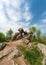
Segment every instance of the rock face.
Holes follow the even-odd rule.
[[[0,51],[4,49],[4,47],[8,44],[4,43],[0,43]]]
[[[20,33],[24,33],[24,32],[23,28],[19,28],[18,30]]]
[[[16,35],[13,36],[12,42],[14,40],[18,40],[22,38],[23,36],[24,30],[21,28],[18,29],[19,33],[18,32],[14,34]]]
[[[12,45],[12,41],[10,45],[10,42],[9,42],[6,47],[2,50],[0,52],[0,65],[26,65],[25,61],[23,60],[22,53],[18,50],[16,45],[17,43],[16,41],[14,45],[14,42]],[[14,61],[14,57],[16,60],[17,61]],[[19,44],[19,41],[18,42]]]
[[[23,28],[19,28],[18,31],[20,32],[15,33],[15,34],[12,39],[12,41],[17,40],[24,38],[25,40],[25,38],[28,39],[24,41],[28,44],[30,39],[33,35],[33,32],[27,33],[29,32],[24,31]]]
[[[13,48],[12,47],[8,47],[6,48],[0,52],[0,59],[6,56],[13,51]]]
[[[39,42],[38,47],[42,52],[44,56],[42,63],[42,65],[46,65],[46,45],[42,44],[41,45]]]
[[[17,65],[13,63],[15,62],[12,60],[9,61],[7,58],[4,58],[4,60],[3,58],[1,62],[0,60],[0,65]]]
[[[28,39],[24,38],[23,39],[23,44],[24,42],[27,46],[28,45],[29,41]]]
[[[17,40],[17,35],[18,37],[19,33],[15,33],[15,34],[12,39],[12,41]]]
[[[11,60],[13,58],[15,57],[13,56],[18,56],[18,57],[22,55],[21,52],[14,47],[8,47],[6,48],[0,52],[0,59],[8,55],[10,55],[7,57]]]

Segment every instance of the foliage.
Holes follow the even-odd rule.
[[[19,47],[18,45],[18,49],[22,51],[22,52],[25,51],[26,48],[24,46],[20,45]]]
[[[35,39],[33,35],[31,39],[30,38],[31,42],[37,42],[37,38],[35,36]]]
[[[13,32],[11,28],[8,32],[7,30],[6,37],[6,39],[10,40],[12,37]]]
[[[29,29],[31,33],[32,32],[35,33],[36,32],[36,28],[33,26]]]
[[[1,31],[0,33],[0,42],[4,42],[6,40],[5,36]]]
[[[42,65],[41,60],[42,62],[43,57],[42,53],[36,48],[31,49],[33,50],[29,50],[24,52],[24,56],[31,65]]]
[[[36,47],[35,47],[31,50],[26,50],[26,47],[25,50],[23,46],[19,47],[19,48],[22,52],[23,54],[25,59],[27,59],[27,60],[30,64],[31,65],[42,65],[42,62],[41,64],[43,57],[43,55],[41,51]],[[23,50],[24,51],[22,51],[22,50]]]
[[[41,30],[37,30],[36,32],[37,38],[40,38],[41,34]]]
[[[46,41],[44,39],[40,38],[36,41],[39,43],[45,44],[46,46]]]

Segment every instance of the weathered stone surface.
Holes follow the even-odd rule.
[[[42,52],[44,56],[42,63],[42,65],[46,65],[46,45],[42,44],[41,45],[39,42],[38,47]]]
[[[13,59],[16,55],[18,57],[22,55],[20,51],[16,50],[14,50],[8,57],[9,60]]]
[[[24,35],[28,34],[27,33],[27,31],[24,31]]]
[[[0,59],[4,57],[5,56],[6,56],[13,51],[13,48],[11,47],[7,47],[9,48],[6,48],[2,51],[0,53]]]
[[[28,45],[29,41],[28,39],[24,38],[23,40],[23,44],[24,43]]]
[[[23,57],[21,55],[19,58],[18,56],[15,60],[18,64],[19,65],[27,65]]]
[[[15,33],[15,34],[12,39],[12,41],[16,40],[16,39],[19,34],[20,33]]]
[[[22,38],[21,34],[19,34],[16,38],[16,40],[18,40]]]
[[[20,32],[15,33],[15,35],[13,37],[12,41],[21,39],[26,37],[28,41],[29,40],[31,40],[29,39],[33,36],[33,32],[27,32],[22,29],[24,28],[19,28],[18,31]]]
[[[8,44],[4,43],[0,43],[0,51],[4,49],[4,47]]]
[[[32,49],[32,46],[30,42],[28,45],[29,50],[30,49]]]
[[[33,35],[32,31],[31,33],[28,33],[27,39],[30,40],[30,39]]]
[[[17,65],[13,63],[15,62],[12,60],[9,61],[7,58],[8,57],[4,58],[0,61],[0,65],[13,65]]]
[[[20,33],[24,33],[24,32],[23,28],[19,28],[18,30]]]

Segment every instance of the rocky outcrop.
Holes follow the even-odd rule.
[[[42,52],[44,56],[42,63],[42,65],[46,65],[46,45],[42,44],[41,45],[39,42],[38,47]]]
[[[8,47],[6,48],[0,52],[0,59],[6,56],[13,51],[13,47]]]
[[[0,51],[4,49],[7,44],[5,43],[0,43]]]
[[[8,44],[7,45],[4,49],[0,51],[0,65],[24,65],[22,64],[26,65],[26,64],[22,57],[22,53],[19,51],[15,45],[16,44],[18,43],[13,44],[15,43],[11,44],[10,43]],[[14,57],[16,60],[17,61],[14,61]],[[18,42],[19,44],[19,41]]]
[[[28,45],[29,41],[28,39],[24,38],[23,39],[23,44],[24,42],[27,46]]]
[[[0,51],[0,65],[17,65],[16,62],[15,64],[13,59],[15,56],[18,57],[22,55],[21,53],[16,47],[12,46],[11,46],[8,44],[4,49]]]
[[[18,30],[21,34],[25,32],[24,31],[23,28],[19,28]]]
[[[6,47],[5,49],[0,52],[0,59],[8,55],[9,55],[8,58],[8,59],[12,60],[10,59],[14,58],[14,56],[17,56],[18,57],[22,55],[21,52],[14,47]]]
[[[31,38],[32,38],[33,34],[33,32],[30,32],[30,33],[23,30],[23,28],[19,28],[18,31],[20,32],[15,33],[15,34],[12,39],[12,41],[21,39],[25,39],[24,43],[25,41],[27,45],[29,43]]]
[[[10,60],[14,58],[14,57],[18,57],[22,55],[20,51],[14,47],[14,48],[13,52],[9,54],[8,59]]]
[[[12,60],[9,61],[7,58],[4,58],[4,60],[3,58],[1,62],[0,60],[0,65],[11,65],[16,65],[16,63],[14,64],[14,61]]]

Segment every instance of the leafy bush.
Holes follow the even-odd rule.
[[[22,51],[23,52],[27,49],[23,46],[21,45],[17,47],[19,48],[18,49]]]
[[[11,40],[13,32],[12,29],[9,29],[6,34],[6,38],[7,40]]]
[[[43,57],[43,55],[41,51],[36,47],[35,47],[31,50],[27,50],[25,47],[21,46],[19,46],[19,50],[21,50],[23,54],[25,59],[27,59],[27,60],[30,64],[31,65],[42,65],[42,62],[41,64]]]
[[[43,38],[39,38],[35,37],[37,38],[32,37],[31,40],[31,42],[35,42],[39,43],[44,44],[46,45],[46,40],[42,39]]]
[[[43,56],[41,52],[36,48],[31,49],[33,50],[28,50],[24,52],[24,56],[31,65],[42,65],[42,62],[41,64],[43,57]]]
[[[1,31],[0,33],[0,42],[4,42],[6,40],[5,36]]]
[[[37,42],[37,38],[35,37],[34,39],[33,35],[31,39],[30,38],[31,42]]]
[[[36,41],[39,43],[45,44],[46,46],[46,41],[41,38],[40,38]]]

